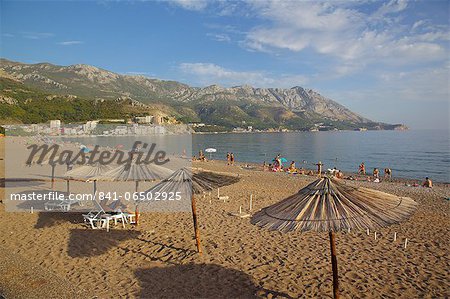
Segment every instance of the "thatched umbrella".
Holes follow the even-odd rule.
[[[153,181],[165,179],[173,173],[173,170],[154,164],[135,163],[131,163],[131,165],[124,164],[110,170],[92,178],[96,180],[113,181],[135,181],[135,191],[137,194],[139,187],[139,181]],[[138,225],[138,220],[139,216],[138,207],[136,204],[135,209],[135,224]]]
[[[251,223],[267,229],[288,232],[296,230],[305,231],[312,230],[322,232],[329,232],[331,251],[333,275],[333,287],[334,299],[339,297],[337,260],[336,256],[334,232],[351,229],[376,229],[404,221],[415,211],[417,203],[408,197],[401,197],[362,187],[356,188],[348,186],[326,177],[313,182],[295,194],[275,204],[258,211],[251,219]]]
[[[66,172],[64,176],[67,180],[67,193],[69,193],[69,180],[93,181],[94,189],[94,197],[96,193],[96,179],[93,178],[97,176],[107,172],[113,168],[109,165],[102,164],[97,162],[98,163],[88,164],[84,165]]]
[[[191,206],[197,250],[202,255],[202,251],[196,209],[196,201],[194,195],[213,190],[213,189],[232,184],[237,182],[241,179],[238,177],[203,171],[202,172],[194,173],[189,169],[185,168],[181,168],[175,172],[169,177],[165,179],[144,193],[148,193],[180,192],[181,198],[191,198]]]

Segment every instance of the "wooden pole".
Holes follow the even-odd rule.
[[[202,255],[202,251],[200,237],[199,233],[197,216],[196,209],[196,203],[194,195],[192,195],[191,201],[191,205],[193,218],[194,230],[196,242],[197,249],[199,254]]]
[[[51,164],[52,170],[51,185],[51,189],[54,190],[55,176],[55,166],[56,166],[55,164]]]
[[[333,276],[333,291],[334,299],[338,299],[339,297],[339,293],[338,274],[337,259],[336,254],[335,237],[334,232],[329,232],[330,242],[331,253],[331,257]]]
[[[138,205],[136,205],[135,208],[135,226],[138,226],[139,214]]]

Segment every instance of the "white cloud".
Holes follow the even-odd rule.
[[[285,49],[295,53],[308,49],[334,59],[334,68],[344,75],[363,69],[371,64],[395,66],[420,64],[431,61],[442,61],[448,57],[448,51],[441,42],[449,40],[448,29],[428,28],[428,32],[423,32],[425,21],[416,23],[411,26],[417,29],[423,27],[420,34],[412,33],[411,27],[407,27],[401,24],[397,15],[407,8],[407,1],[391,1],[382,5],[373,13],[364,13],[358,10],[354,3],[338,2],[274,1],[257,1],[251,2],[253,9],[259,17],[265,19],[268,23],[255,27],[248,32],[242,45],[251,51],[274,52],[280,49]]]
[[[15,36],[14,35],[9,33],[3,33],[2,36],[5,37],[11,38]]]
[[[232,86],[248,84],[257,87],[291,87],[299,85],[303,85],[308,82],[308,78],[302,75],[296,75],[286,74],[277,76],[266,72],[258,71],[236,71],[224,68],[218,65],[210,63],[183,63],[179,65],[180,71],[189,75],[194,84],[198,84],[203,86],[208,85],[217,84],[225,86]]]
[[[56,43],[59,44],[57,45],[68,46],[81,44],[85,43],[82,41],[76,40],[73,40],[69,41],[65,41]]]
[[[407,5],[407,1],[405,0],[392,0],[386,3],[385,3],[375,12],[373,16],[376,17],[383,17],[389,14],[392,14],[400,12],[406,9]]]
[[[209,3],[205,0],[168,0],[167,2],[181,7],[188,10],[199,11],[200,11],[206,8],[208,4]]]
[[[213,33],[207,33],[207,36],[211,38],[216,41],[223,42],[230,42],[231,40],[230,36],[228,34],[220,33],[219,34]]]

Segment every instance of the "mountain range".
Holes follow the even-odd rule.
[[[57,118],[67,122],[85,121],[91,119],[124,118],[149,114],[157,114],[181,122],[201,122],[207,124],[210,130],[229,130],[236,127],[252,126],[256,129],[283,129],[308,130],[319,125],[324,129],[353,129],[363,127],[369,129],[395,129],[401,125],[391,125],[372,121],[353,112],[336,102],[323,96],[316,91],[298,86],[286,89],[280,88],[256,88],[246,85],[227,88],[215,85],[200,88],[173,81],[166,81],[140,76],[123,75],[88,65],[80,64],[65,66],[54,65],[49,63],[27,64],[0,59],[0,117],[7,122],[45,122],[52,118]]]

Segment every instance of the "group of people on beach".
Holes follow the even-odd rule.
[[[380,172],[378,168],[374,168],[372,173],[372,177],[368,176],[367,179],[368,181],[372,181],[377,183],[380,182]],[[365,163],[363,162],[359,165],[358,170],[358,175],[366,175],[366,170]],[[392,170],[389,168],[384,168],[384,178],[387,179],[391,179],[392,177]]]
[[[192,161],[196,161],[207,162],[207,159],[202,150],[199,150],[199,154],[198,158],[195,156],[192,157]]]
[[[226,158],[227,160],[227,165],[229,165],[233,166],[235,162],[235,158],[234,153],[227,152]]]

